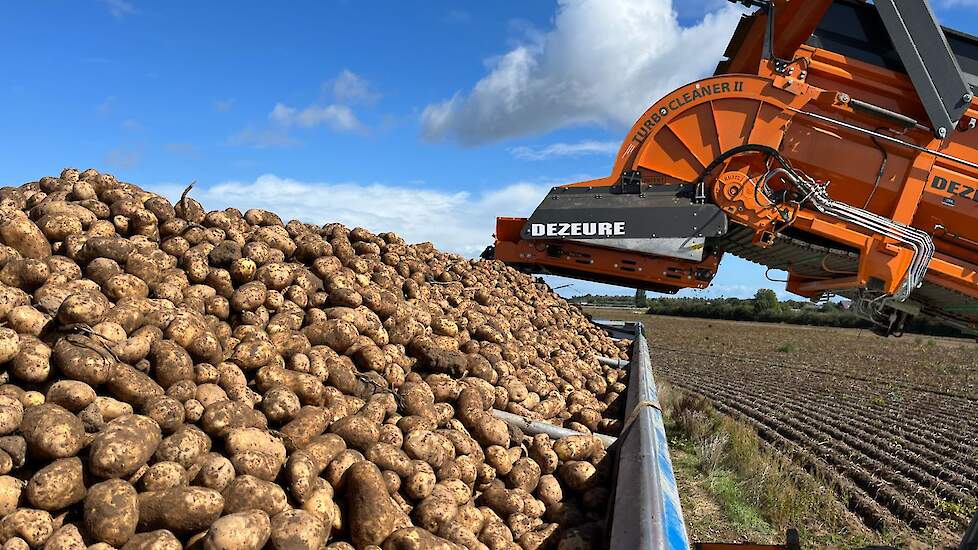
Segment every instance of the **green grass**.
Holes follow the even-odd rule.
[[[789,342],[783,344],[776,350],[781,353],[795,353],[797,350],[796,346],[793,343]]]
[[[658,393],[666,418],[666,428],[672,445],[679,446],[685,451],[683,460],[676,463],[679,470],[694,468],[706,478],[705,487],[716,500],[734,527],[740,532],[779,537],[789,528],[799,529],[805,548],[857,548],[886,541],[887,537],[854,527],[844,518],[843,507],[828,484],[805,473],[787,459],[765,447],[755,431],[745,424],[716,412],[707,400],[689,395],[664,385]]]
[[[712,472],[708,479],[710,491],[718,500],[724,511],[738,530],[743,531],[771,532],[772,528],[763,517],[761,511],[749,502],[749,497],[745,495],[733,472],[720,469]]]

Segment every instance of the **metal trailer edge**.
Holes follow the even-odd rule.
[[[688,550],[690,546],[683,515],[653,374],[650,353],[642,323],[619,323],[597,322],[598,326],[606,330],[613,337],[633,339],[631,359],[627,366],[629,373],[623,429],[614,448],[617,458],[609,533],[609,547],[614,549]]]

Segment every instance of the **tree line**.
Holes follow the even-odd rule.
[[[828,302],[816,304],[806,301],[780,300],[775,292],[769,289],[759,289],[753,298],[710,298],[676,297],[648,298],[644,291],[637,291],[634,296],[604,296],[586,295],[569,299],[573,303],[595,306],[629,307],[645,309],[648,314],[743,321],[780,323],[848,328],[872,328],[872,324],[847,308],[846,303]],[[923,319],[913,319],[906,328],[905,332],[941,336],[965,336],[956,329]]]

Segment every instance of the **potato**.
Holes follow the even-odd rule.
[[[101,293],[93,292],[79,292],[67,296],[58,308],[56,317],[59,323],[64,326],[79,323],[84,323],[92,326],[97,324],[102,320],[110,305],[108,301]]]
[[[536,462],[529,458],[524,457],[515,461],[513,467],[507,476],[508,484],[511,488],[524,490],[528,492],[535,490],[541,476],[541,468]]]
[[[87,547],[79,530],[75,525],[69,524],[62,526],[53,532],[44,545],[44,550],[85,550]]]
[[[559,470],[560,478],[573,490],[579,492],[583,492],[590,488],[596,480],[596,469],[591,463],[580,461],[571,461],[563,464]]]
[[[32,547],[38,547],[44,544],[54,531],[54,525],[51,515],[46,511],[27,508],[20,508],[0,519],[0,539],[7,541],[14,537],[19,537]]]
[[[4,327],[0,329],[0,363],[5,363],[13,359],[18,354],[20,347],[20,339],[16,331]]]
[[[268,540],[272,532],[269,517],[265,512],[258,510],[252,510],[223,516],[211,525],[203,542],[205,550],[260,550]]]
[[[24,408],[19,400],[5,395],[0,395],[0,435],[7,435],[14,431],[20,426],[24,416]]]
[[[10,328],[20,334],[24,334],[34,336],[39,336],[51,320],[48,316],[29,305],[16,306],[7,316],[7,321]]]
[[[172,434],[163,439],[153,457],[158,461],[176,461],[186,468],[191,468],[197,457],[209,451],[212,443],[208,435],[195,426],[185,424],[179,428]]]
[[[451,491],[442,486],[436,486],[432,494],[427,497],[415,506],[412,512],[412,517],[416,525],[432,532],[437,532],[452,521],[458,512],[458,505]]]
[[[306,406],[299,411],[293,420],[284,426],[280,430],[284,437],[284,442],[287,448],[293,450],[305,447],[313,439],[322,434],[333,418],[331,412],[321,407]]]
[[[278,385],[271,388],[265,392],[261,405],[262,412],[270,421],[278,423],[284,423],[293,419],[301,408],[301,404],[297,395],[284,385]]]
[[[288,509],[287,498],[284,491],[279,485],[248,475],[240,475],[230,482],[222,492],[225,502],[224,509],[226,513],[234,513],[254,509],[261,510],[271,516]]]
[[[89,470],[95,475],[105,478],[125,477],[132,474],[149,460],[157,450],[162,440],[160,428],[158,424],[146,416],[132,414],[122,416],[111,421],[92,441],[89,452]]]
[[[416,527],[410,527],[397,530],[386,539],[383,544],[383,550],[459,550],[461,547],[420,528]]]
[[[84,503],[84,522],[87,533],[96,540],[118,547],[126,543],[136,531],[139,514],[139,505],[135,489],[127,482],[117,479],[112,479],[92,486],[89,490]]]
[[[13,216],[4,218],[0,223],[0,242],[15,249],[19,254],[26,258],[43,259],[51,256],[52,251],[51,246],[40,229],[25,216],[21,217]]]
[[[536,496],[546,505],[549,507],[561,501],[563,497],[561,486],[555,477],[551,475],[543,475],[540,478],[535,491]]]
[[[338,529],[342,527],[340,510],[334,499],[334,493],[332,487],[321,478],[317,478],[318,482],[316,488],[312,489],[305,497],[302,507],[303,510],[318,517],[327,528]]]
[[[200,424],[204,431],[215,437],[224,437],[231,429],[244,427],[267,428],[267,420],[258,412],[242,403],[234,401],[225,401],[212,404],[205,409]]]
[[[326,321],[309,326],[304,329],[305,334],[309,341],[313,346],[320,345],[324,345],[329,347],[339,353],[343,353],[355,343],[359,335],[356,326],[351,322],[339,319],[330,319]]]
[[[480,497],[479,501],[504,517],[517,513],[522,512],[524,505],[524,501],[516,492],[508,490],[497,481],[496,484],[490,486]]]
[[[95,401],[96,397],[96,392],[92,387],[83,382],[68,380],[65,380],[54,383],[49,387],[45,397],[46,402],[59,405],[71,412],[76,413],[83,409]]]
[[[162,528],[177,533],[189,534],[203,530],[213,523],[221,514],[226,504],[221,493],[209,488],[190,486],[179,486],[159,491],[153,491],[139,494],[139,529],[144,530]]]
[[[109,379],[112,367],[115,362],[102,343],[90,337],[77,335],[72,336],[58,340],[54,347],[53,352],[54,363],[67,378],[84,382],[94,387],[103,384]]]
[[[348,446],[363,451],[373,444],[376,443],[379,437],[379,426],[365,417],[357,415],[351,415],[339,419],[332,423],[329,428],[330,432],[338,435],[343,438]]]
[[[454,447],[448,439],[436,433],[427,430],[419,429],[410,432],[405,436],[404,449],[408,456],[413,459],[425,461],[434,468],[439,468],[454,457]]]
[[[170,397],[161,395],[151,398],[144,403],[143,412],[146,416],[155,422],[163,432],[171,433],[183,425],[185,418],[185,410],[183,404],[176,400]]]
[[[265,302],[267,295],[267,289],[264,283],[260,281],[252,281],[244,284],[236,290],[230,299],[230,306],[233,311],[253,311]],[[232,269],[232,277],[236,271]],[[239,278],[242,276],[239,270]],[[251,260],[245,260],[247,263]],[[253,262],[249,265],[254,265]]]
[[[26,485],[26,493],[28,501],[34,508],[50,511],[57,511],[83,500],[86,494],[86,490],[83,480],[83,466],[81,460],[75,457],[54,461],[34,474]]]
[[[46,403],[26,410],[23,414],[23,420],[20,425],[20,430],[24,437],[31,455],[38,458],[47,459],[69,458],[77,455],[85,443],[85,429],[81,420],[59,405]]]
[[[0,476],[0,518],[11,513],[16,509],[24,486],[22,481],[11,476],[5,475]]]
[[[44,261],[34,259],[14,258],[7,262],[0,270],[0,282],[7,285],[25,290],[32,290],[37,288],[44,284],[50,276],[50,269]]]
[[[59,241],[63,240],[70,235],[81,233],[84,228],[80,219],[64,214],[42,216],[37,222],[37,225],[48,241]]]
[[[66,169],[60,176],[0,191],[0,318],[8,321],[0,334],[0,519],[4,548],[36,548],[34,532],[14,529],[12,521],[40,526],[51,548],[211,548],[481,548],[556,547],[564,528],[579,527],[564,545],[596,542],[594,526],[582,527],[600,514],[607,500],[605,450],[587,435],[556,443],[544,435],[531,438],[491,416],[492,407],[588,432],[620,423],[616,399],[626,388],[626,371],[598,365],[594,355],[625,358],[628,345],[617,345],[543,285],[496,262],[464,260],[438,251],[429,243],[410,245],[395,234],[283,221],[271,212],[207,211],[187,196],[177,204],[93,170]],[[355,544],[326,542],[333,531]]]
[[[230,460],[218,453],[209,453],[197,457],[196,464],[200,466],[195,478],[195,483],[205,487],[211,488],[222,492],[235,477],[235,472],[234,467]]]
[[[143,491],[158,491],[186,484],[188,480],[187,477],[188,472],[180,464],[175,462],[164,461],[155,463],[146,470],[139,479],[139,482]]]
[[[232,455],[248,452],[255,452],[268,455],[276,460],[280,465],[285,463],[287,453],[286,448],[281,439],[262,429],[249,427],[232,428],[225,437],[225,448]]]
[[[303,510],[291,509],[280,513],[271,518],[271,535],[270,540],[271,546],[277,550],[318,550],[324,545],[329,535],[329,527],[322,522],[319,518],[312,514]]]
[[[300,449],[296,450],[289,456],[286,471],[291,493],[298,501],[303,502],[306,496],[314,487],[314,483],[320,474],[339,454],[345,450],[345,442],[338,436],[334,434],[327,434],[314,437]]]
[[[382,469],[392,471],[402,478],[408,477],[414,473],[415,468],[413,462],[404,451],[392,445],[378,442],[371,445],[366,450],[365,457]]]
[[[154,379],[165,389],[183,380],[193,381],[194,377],[193,362],[188,352],[182,347],[170,340],[159,340],[152,343],[149,357],[154,369]]]
[[[182,550],[183,546],[173,533],[167,530],[162,529],[149,532],[136,534],[122,548],[125,550]]]
[[[586,460],[591,457],[594,453],[602,448],[600,441],[592,436],[582,435],[580,436],[571,436],[557,440],[553,445],[553,450],[562,462],[579,461]]]
[[[387,492],[383,477],[378,467],[368,462],[358,462],[349,467],[345,475],[346,481],[346,502],[351,540],[356,547],[360,548],[370,544],[379,545],[392,533],[398,529],[410,526],[410,521],[401,509],[396,505]]]
[[[415,500],[421,500],[430,496],[437,482],[437,478],[433,469],[427,462],[416,460],[414,463],[415,468],[414,472],[405,479],[404,487],[406,495]]]

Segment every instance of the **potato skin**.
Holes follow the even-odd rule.
[[[24,406],[19,400],[5,395],[0,395],[0,435],[6,435],[11,433],[18,429],[22,422],[24,417]]]
[[[346,472],[347,513],[349,517],[350,533],[354,545],[359,548],[370,544],[379,545],[392,533],[397,529],[410,526],[410,521],[404,513],[394,502],[388,494],[382,474],[376,465],[366,461],[353,464]]]
[[[224,499],[220,493],[212,489],[192,486],[179,486],[159,491],[148,492],[139,494],[139,529],[144,530],[151,530],[155,528],[163,528],[179,534],[187,534],[202,531],[217,520],[224,509]]]
[[[87,547],[80,531],[75,525],[69,524],[61,527],[54,531],[45,543],[44,550],[85,550]]]
[[[52,251],[51,246],[40,229],[31,221],[25,217],[6,217],[0,224],[0,241],[16,250],[22,257],[36,259],[44,259],[51,256]]]
[[[127,543],[136,531],[139,517],[139,504],[136,490],[127,482],[116,478],[96,484],[90,487],[84,503],[84,522],[87,532],[96,540],[118,547]]]
[[[155,530],[155,531],[140,533],[133,536],[126,544],[122,546],[122,550],[182,550],[183,546],[173,533],[165,529]]]
[[[49,511],[57,511],[83,500],[86,493],[83,477],[83,466],[81,460],[76,457],[71,457],[54,461],[40,470],[31,477],[26,487],[27,498],[31,505],[36,508]]]
[[[0,517],[6,516],[14,511],[17,507],[24,486],[21,480],[8,475],[0,476]]]
[[[275,515],[271,520],[271,546],[277,550],[317,550],[323,546],[329,535],[329,528],[319,518],[304,510],[290,509]]]
[[[159,425],[151,419],[142,415],[128,414],[112,420],[95,438],[90,446],[89,457],[89,468],[92,473],[103,478],[118,478],[130,475],[146,463],[154,454],[162,441],[162,437]]]
[[[46,511],[27,508],[20,508],[0,519],[0,538],[6,541],[14,537],[19,537],[32,547],[39,547],[50,537],[54,530],[54,525],[51,515]]]
[[[268,540],[271,534],[271,524],[268,515],[260,510],[252,510],[223,516],[211,525],[203,542],[204,550],[260,550]]]
[[[27,443],[28,448],[32,456],[49,459],[67,458],[76,456],[84,444],[85,440],[85,429],[81,420],[59,405],[46,403],[35,407],[28,408],[24,414],[20,429]]]
[[[436,550],[459,550],[461,547],[418,527],[411,527],[397,530],[383,542],[382,550],[421,550],[425,549]]]
[[[234,513],[253,509],[260,510],[271,516],[288,509],[288,501],[284,490],[277,484],[262,480],[250,475],[239,475],[229,483],[222,493],[225,502],[224,509],[226,513]]]
[[[77,413],[95,401],[97,395],[94,389],[84,382],[69,380],[65,380],[57,382],[50,386],[45,397],[45,401],[49,403],[53,403],[61,406],[73,413]]]

